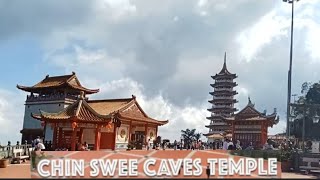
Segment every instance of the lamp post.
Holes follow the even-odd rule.
[[[289,138],[290,134],[290,125],[289,127],[290,112],[291,94],[291,88],[292,70],[292,62],[293,44],[293,31],[294,13],[294,1],[300,1],[298,0],[283,0],[283,2],[287,2],[292,5],[291,20],[291,33],[290,50],[290,59],[289,63],[288,78],[288,86],[287,103],[287,129],[286,134]]]
[[[294,107],[302,107],[303,109],[303,117],[302,134],[302,138],[303,145],[302,147],[304,153],[305,151],[305,129],[306,113],[306,109],[309,108],[313,108],[320,109],[320,104],[309,104],[303,103],[305,104],[290,103],[290,108],[291,106]],[[318,123],[320,118],[317,113],[317,112],[316,110],[316,114],[313,118],[313,124],[314,124]]]

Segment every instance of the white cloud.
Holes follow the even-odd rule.
[[[239,44],[240,48],[240,52],[243,57],[246,61],[250,61],[255,58],[255,56],[265,45],[269,43],[275,38],[282,35],[286,35],[287,33],[286,29],[289,25],[288,21],[289,20],[283,17],[279,16],[275,10],[273,10],[264,16],[255,24],[251,27],[241,32],[236,40]]]
[[[0,134],[0,144],[2,145],[6,145],[7,141],[11,141],[12,145],[16,143],[16,141],[21,141],[21,137],[20,130],[22,129],[23,123],[24,106],[23,103],[24,100],[20,93],[19,95],[15,94],[11,92],[4,90],[0,90],[0,125],[1,129]]]
[[[126,16],[131,15],[137,11],[137,10],[136,6],[131,3],[130,0],[105,0],[101,1],[97,1],[97,9],[98,7],[100,11],[110,11],[111,9],[112,16],[114,19],[115,20],[120,20],[120,18],[122,18]]]
[[[161,92],[155,92],[154,96],[148,97],[145,96],[144,89],[143,85],[138,83],[133,80],[129,78],[125,78],[105,83],[100,86],[100,93],[91,97],[95,99],[98,98],[125,98],[130,97],[133,93],[137,98],[137,100],[142,107],[149,116],[156,119],[161,120],[169,120],[169,124],[159,127],[159,135],[165,138],[173,140],[179,140],[181,134],[180,131],[187,128],[191,129],[196,128],[198,132],[204,133],[208,133],[208,129],[204,127],[208,122],[205,117],[209,115],[206,109],[206,104],[201,107],[196,107],[188,106],[180,107],[176,106],[162,96]]]

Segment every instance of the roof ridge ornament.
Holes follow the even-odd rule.
[[[45,78],[45,79],[49,78],[49,74],[47,74]]]
[[[75,75],[76,74],[73,70],[72,73],[72,75]]]
[[[79,99],[84,100],[85,98],[85,96],[84,91],[80,91],[80,94]]]
[[[254,107],[255,104],[253,103],[252,102],[250,98],[250,96],[248,96],[248,106]]]

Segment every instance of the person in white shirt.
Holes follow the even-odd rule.
[[[223,150],[227,150],[228,148],[228,139],[225,139],[223,143]]]
[[[228,144],[228,150],[233,150],[234,149],[234,145],[232,141],[229,141]]]

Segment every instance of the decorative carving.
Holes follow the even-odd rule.
[[[125,128],[124,130],[123,128],[120,132],[120,136],[121,138],[125,138],[126,134]]]
[[[126,142],[128,138],[129,127],[120,127],[117,132],[117,140],[119,140],[121,142]]]

